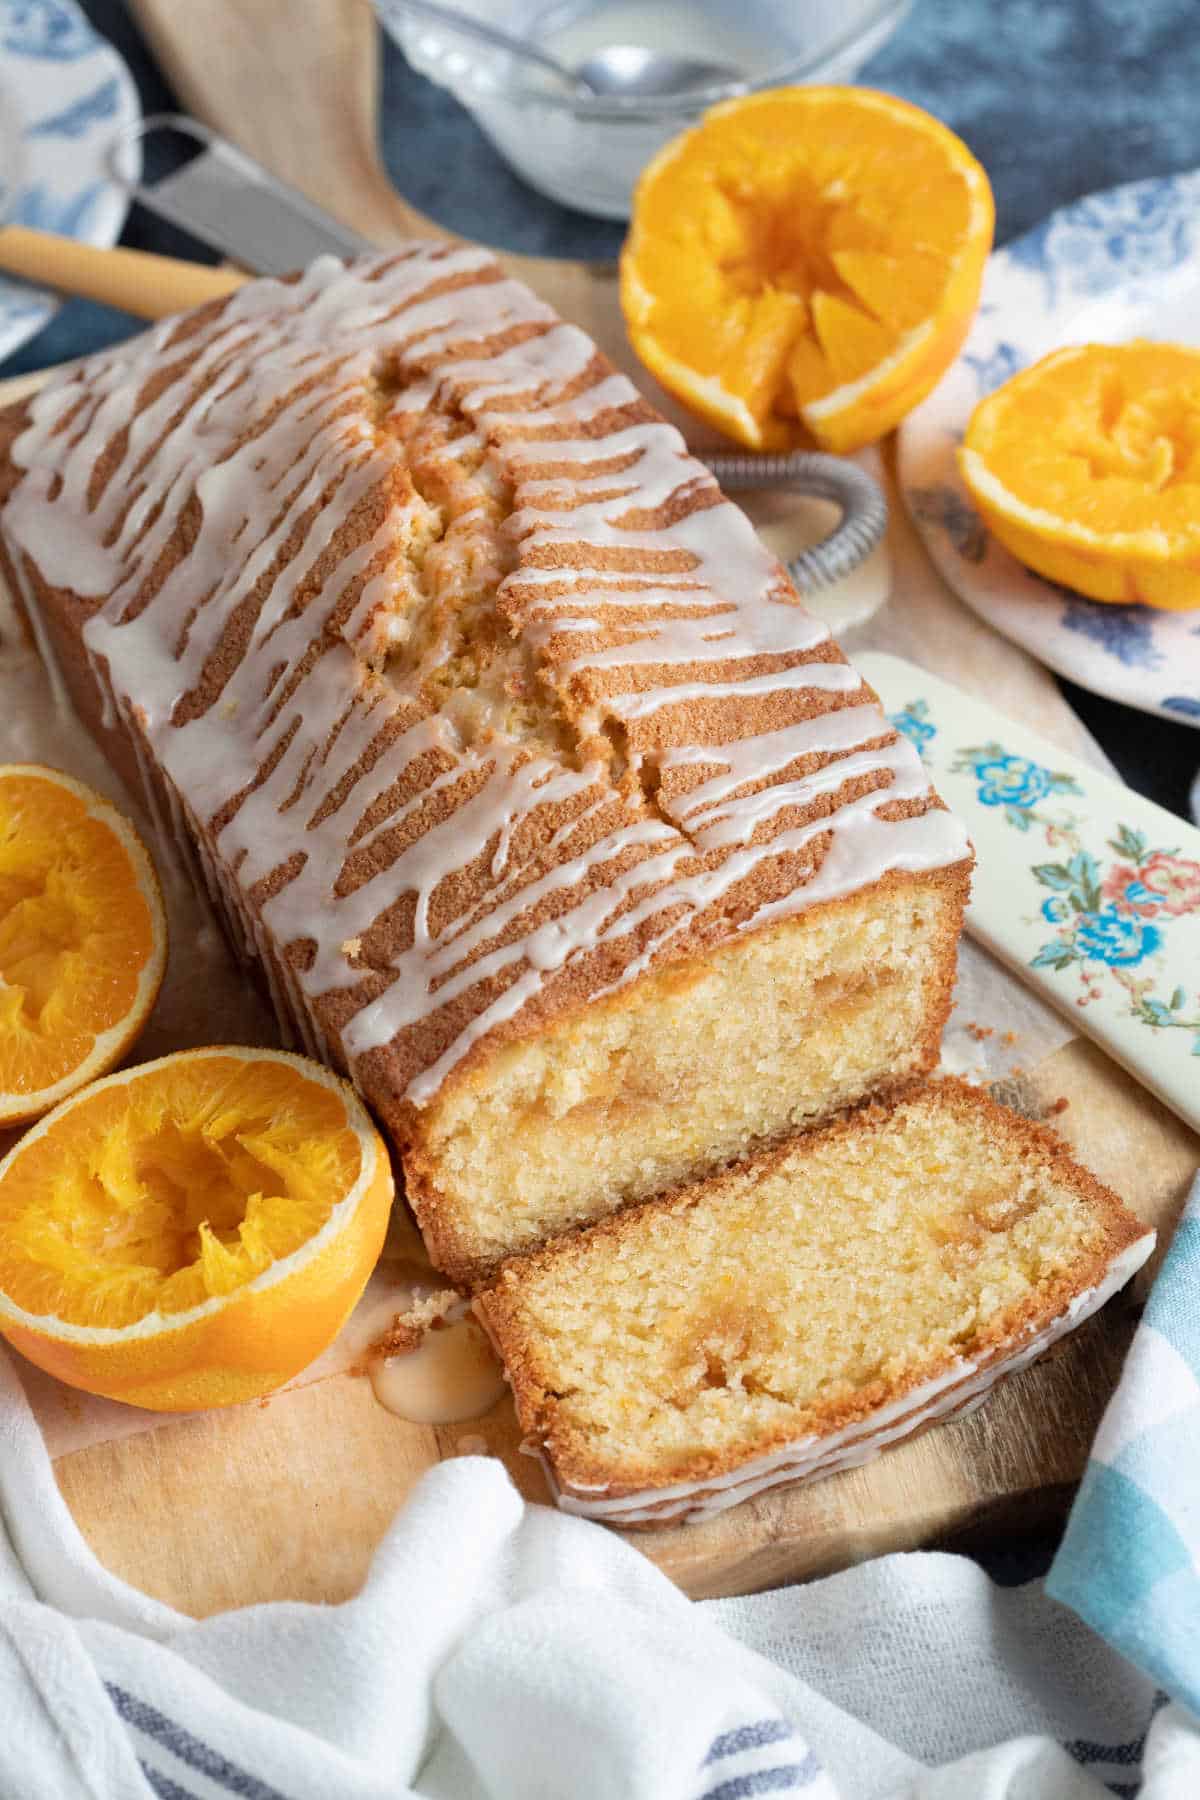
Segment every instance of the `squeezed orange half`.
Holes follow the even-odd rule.
[[[811,445],[848,452],[882,436],[924,398],[957,355],[973,316],[993,235],[994,207],[986,173],[957,136],[926,111],[885,94],[851,87],[796,87],[762,92],[724,102],[660,152],[639,180],[621,268],[621,302],[631,342],[649,371],[690,409],[751,450]]]
[[[63,772],[38,765],[0,765],[0,1126],[31,1120],[122,1059],[142,1029],[157,995],[165,967],[168,934],[160,891],[151,859],[132,825],[102,796]]]
[[[29,1130],[0,1164],[0,1331],[31,1360],[73,1386],[145,1407],[186,1410],[239,1402],[270,1392],[306,1367],[333,1340],[362,1292],[382,1246],[394,1190],[387,1148],[350,1085],[312,1061],[286,1052],[253,1048],[216,1048],[183,1052],[106,1077],[70,1098]]]

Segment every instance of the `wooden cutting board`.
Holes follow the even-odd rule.
[[[406,1424],[381,1409],[364,1378],[340,1371],[257,1405],[170,1422],[66,1452],[55,1461],[60,1487],[87,1537],[108,1566],[147,1591],[195,1615],[275,1597],[336,1602],[354,1592],[394,1512],[424,1470],[459,1451],[464,1434],[483,1438],[530,1498],[546,1497],[539,1468],[518,1454],[516,1423],[507,1398],[483,1421],[441,1429]],[[630,1538],[689,1593],[702,1596],[743,1592],[842,1566],[883,1551],[945,1541],[968,1531],[1007,1535],[1061,1515],[1127,1347],[1135,1315],[1119,1300],[1045,1362],[1008,1383],[984,1409],[816,1486],[760,1497],[708,1523]],[[382,244],[436,229],[395,195],[375,152],[376,34],[366,0],[214,0],[189,8],[171,0],[135,0],[135,10],[185,105],[323,205]],[[1081,1156],[1166,1236],[1200,1156],[1198,1140],[1090,1045],[1075,1039],[1018,1082],[1015,1098],[1035,1114],[1064,1098],[1070,1105],[1055,1121]],[[888,603],[869,628],[872,645],[909,655],[1086,758],[1099,752],[1045,670],[974,618],[941,583],[896,508],[890,538],[896,576]],[[584,326],[703,449],[707,441],[637,368],[623,336],[612,267],[507,256],[506,262],[564,314]],[[750,512],[769,519],[770,500],[751,496]]]

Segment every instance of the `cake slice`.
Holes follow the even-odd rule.
[[[260,968],[288,1039],[350,1072],[400,1148],[409,1196],[437,1265],[458,1282],[476,1281],[506,1255],[663,1190],[933,1065],[948,1004],[970,867],[970,847],[905,740],[712,475],[592,344],[476,248],[426,242],[349,264],[321,258],[294,281],[265,280],[51,377],[38,393],[0,414],[0,562],[78,711],[216,901],[237,950]]]
[[[539,1453],[561,1508],[624,1526],[654,1526],[707,1517],[768,1488],[821,1476],[858,1463],[934,1420],[978,1403],[999,1378],[1026,1365],[1105,1302],[1149,1256],[1155,1237],[1048,1133],[958,1081],[921,1086],[889,1106],[872,1105],[700,1183],[506,1264],[475,1304],[505,1364],[529,1447]]]

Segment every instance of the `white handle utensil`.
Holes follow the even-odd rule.
[[[880,695],[893,724],[917,746],[942,796],[968,828],[978,862],[967,920],[968,930],[1191,1126],[1200,1130],[1200,831],[951,684],[895,656],[867,652],[855,664]]]

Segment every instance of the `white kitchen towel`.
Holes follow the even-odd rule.
[[[998,1590],[971,1561],[943,1555],[893,1556],[812,1585],[745,1599],[692,1605],[636,1551],[598,1526],[522,1502],[498,1462],[466,1457],[429,1472],[395,1522],[358,1597],[337,1607],[273,1603],[195,1623],[115,1580],[90,1555],[63,1502],[12,1360],[0,1353],[0,1794],[14,1800],[397,1800],[741,1800],[796,1793],[812,1800],[1097,1800],[1109,1791],[1154,1800],[1195,1800],[1200,1791],[1200,1725],[1036,1585]]]

